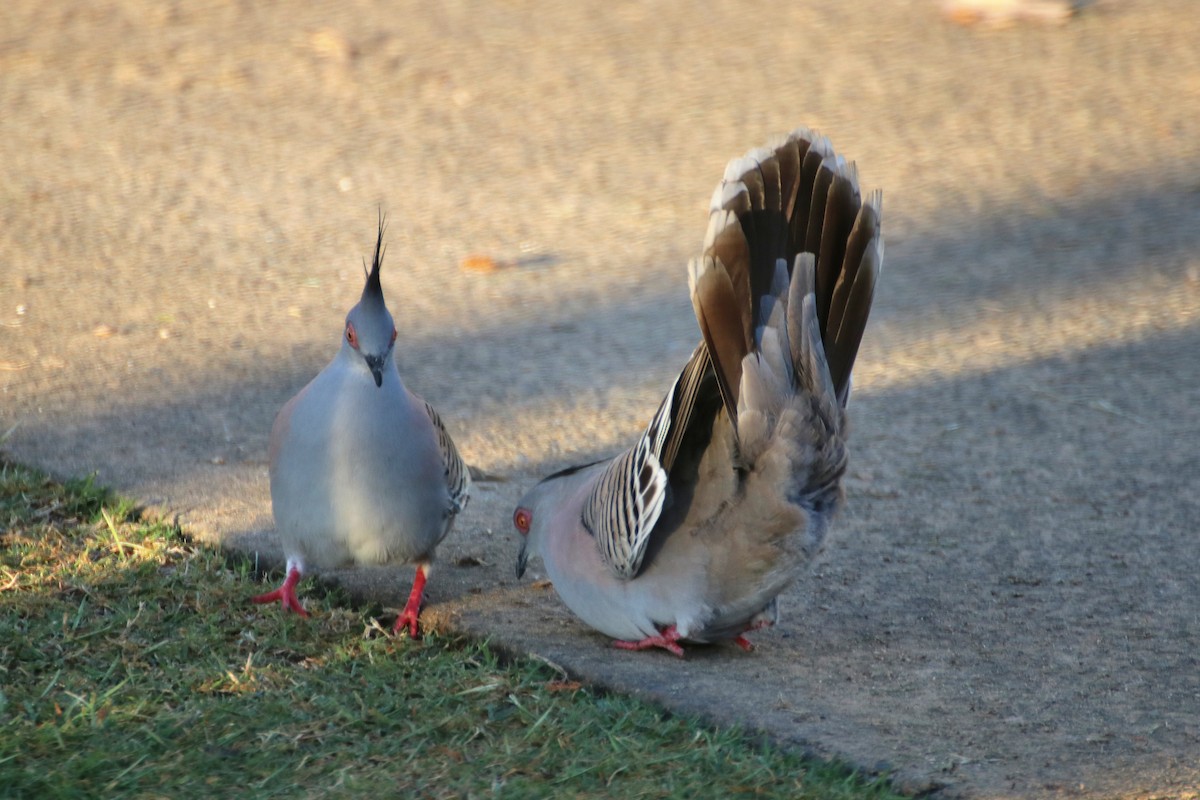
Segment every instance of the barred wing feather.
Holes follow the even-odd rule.
[[[682,440],[690,424],[699,386],[711,364],[706,348],[702,343],[697,348],[663,400],[646,430],[631,448],[611,461],[593,488],[583,508],[582,522],[595,539],[602,556],[614,575],[624,580],[632,579],[638,574],[654,527],[669,499],[669,476]]]
[[[444,474],[451,502],[447,515],[456,515],[465,509],[469,500],[470,480],[469,469],[459,454],[455,445],[436,410],[427,402],[425,402],[426,411],[433,425],[444,466]]]

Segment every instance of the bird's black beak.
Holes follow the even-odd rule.
[[[383,378],[383,371],[387,358],[386,354],[385,356],[364,356],[366,362],[371,372],[377,387],[381,387]]]
[[[521,544],[516,563],[516,576],[519,580],[525,574],[528,559],[527,548],[527,539],[523,538]]]

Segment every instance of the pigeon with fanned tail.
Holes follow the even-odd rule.
[[[380,280],[384,226],[382,216],[372,264],[359,302],[347,314],[339,353],[314,379],[284,405],[275,420],[269,440],[270,485],[273,513],[287,559],[287,575],[279,589],[253,598],[256,603],[280,602],[284,608],[308,616],[295,594],[295,586],[307,569],[406,563],[416,564],[416,573],[406,606],[395,622],[394,633],[406,628],[411,636],[417,637],[420,606],[435,550],[468,500],[470,476],[437,412],[403,385],[393,356],[397,333],[383,296]]]
[[[800,129],[784,139],[731,162],[713,196],[703,254],[689,265],[691,296],[703,338],[640,438],[625,452],[611,460],[570,468],[546,477],[520,500],[513,521],[523,538],[516,573],[523,574],[528,556],[539,554],[560,597],[584,622],[612,638],[624,650],[660,647],[682,657],[682,644],[730,640],[751,650],[746,633],[777,621],[777,598],[821,548],[831,519],[842,501],[841,480],[846,468],[846,410],[853,366],[867,320],[882,259],[880,194],[861,196],[854,167],[835,154],[826,139]]]

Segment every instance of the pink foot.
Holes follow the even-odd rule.
[[[744,634],[772,626],[774,623],[768,619],[762,619],[749,625],[744,632],[736,637],[733,642],[746,652],[751,652],[755,649],[755,645],[746,638]]]
[[[403,629],[407,626],[410,639],[419,639],[419,616],[424,587],[426,582],[429,566],[425,564],[418,564],[411,592],[405,607],[397,619],[393,629],[393,635],[398,636]]]
[[[252,598],[252,602],[262,604],[280,601],[283,608],[297,613],[304,618],[310,616],[301,604],[295,594],[295,588],[301,577],[300,569],[295,566],[290,566],[284,582],[278,589]]]
[[[670,652],[680,658],[684,657],[684,649],[678,643],[680,636],[674,624],[662,629],[659,635],[647,637],[639,641],[633,641],[617,640],[612,643],[615,648],[633,651],[638,651],[656,647],[660,647]]]

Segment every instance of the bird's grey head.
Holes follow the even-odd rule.
[[[393,318],[386,307],[382,291],[379,274],[385,248],[383,247],[384,217],[380,215],[378,234],[371,270],[366,274],[366,282],[359,302],[351,309],[346,318],[343,347],[362,359],[372,375],[377,387],[382,386],[384,371],[391,360],[396,334]]]
[[[522,538],[516,564],[516,574],[518,578],[523,577],[530,555],[537,553],[546,532],[547,519],[557,504],[577,488],[580,472],[601,462],[596,461],[563,469],[544,478],[522,497],[513,513],[513,523]]]

